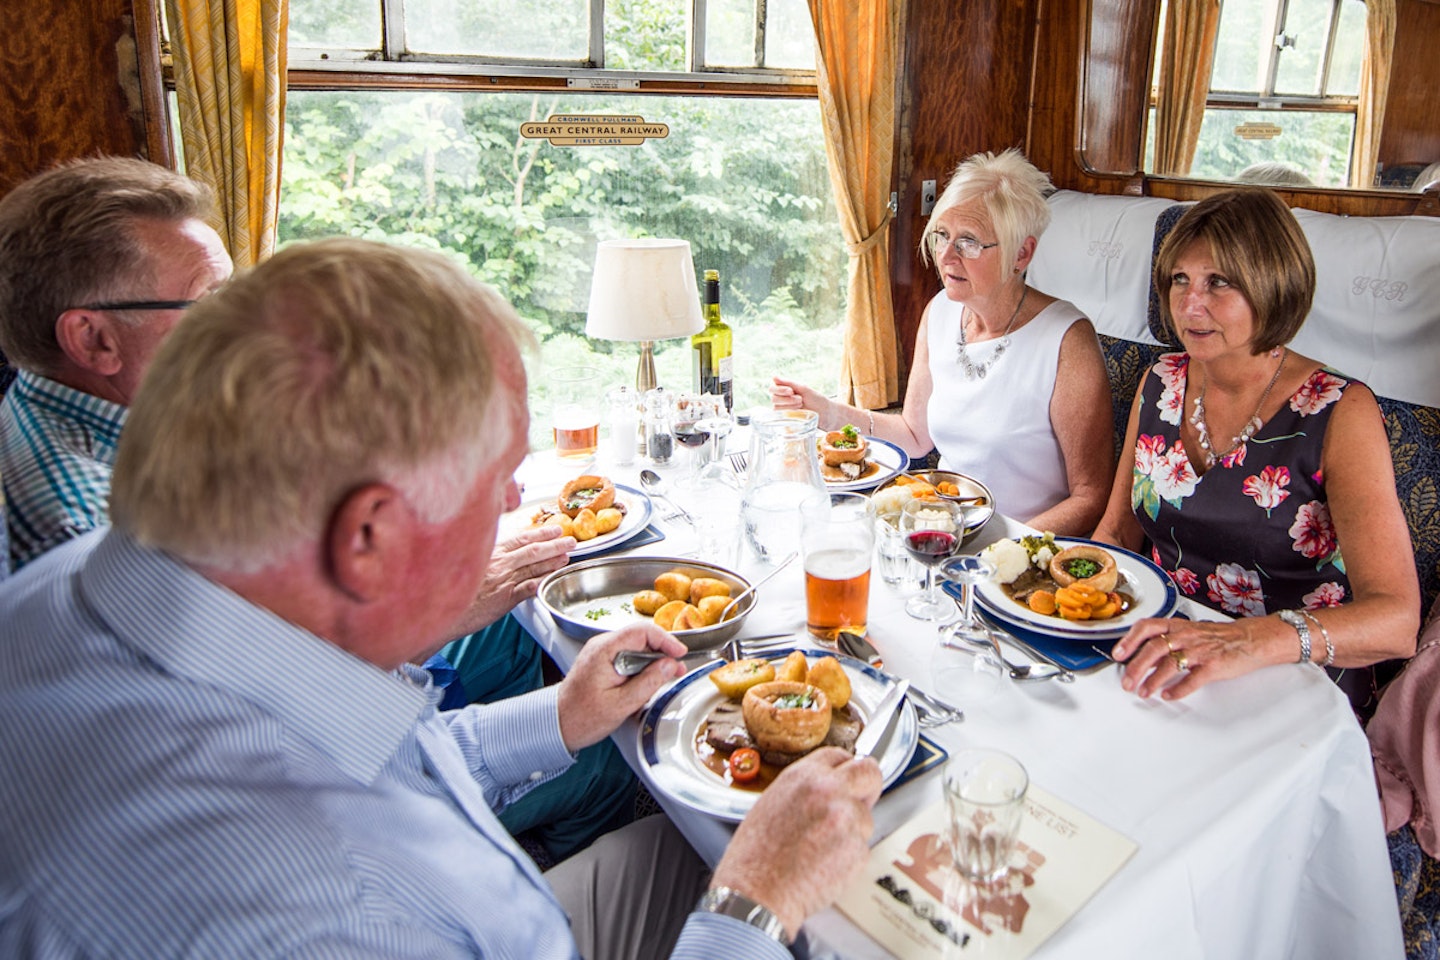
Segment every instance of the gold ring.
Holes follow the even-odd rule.
[[[1169,655],[1173,660],[1178,671],[1183,672],[1188,671],[1189,667],[1187,658],[1182,650],[1176,650],[1172,649]]]
[[[1160,637],[1165,643],[1172,657],[1177,652],[1168,638],[1168,634],[1161,634]]]

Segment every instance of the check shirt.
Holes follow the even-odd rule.
[[[491,813],[574,762],[561,740],[554,687],[492,705],[437,713],[437,691],[418,667],[387,673],[273,615],[118,531],[101,529],[55,549],[0,588],[0,862],[0,957],[343,957],[348,958],[575,957],[565,914],[541,875]],[[784,956],[778,944],[732,918],[693,914],[676,957]]]
[[[0,403],[0,480],[3,484],[11,570],[17,570],[52,547],[107,523],[111,476],[127,407],[82,392],[22,369]]]

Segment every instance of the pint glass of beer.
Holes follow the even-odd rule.
[[[806,591],[807,626],[810,634],[832,645],[840,631],[864,634],[866,630],[871,563],[874,544],[874,523],[866,496],[850,493],[837,493],[813,497],[802,504],[802,538]]]
[[[600,372],[593,367],[567,367],[555,370],[549,379],[552,402],[551,418],[557,455],[563,458],[582,458],[592,456],[597,450],[600,413]]]

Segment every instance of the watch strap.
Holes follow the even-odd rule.
[[[790,942],[783,924],[771,910],[729,887],[717,886],[705,892],[695,910],[728,916],[749,924],[787,947]]]

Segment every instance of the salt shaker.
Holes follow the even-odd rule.
[[[611,456],[616,465],[626,465],[632,463],[637,451],[640,426],[640,398],[636,391],[629,387],[622,385],[611,390],[606,394]]]

